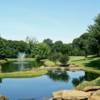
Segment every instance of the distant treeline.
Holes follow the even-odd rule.
[[[69,55],[70,56],[83,56],[87,57],[89,55],[95,55],[100,56],[100,15],[98,15],[95,19],[93,25],[89,25],[89,27],[87,29],[86,33],[82,33],[84,34],[82,35],[78,38],[74,39],[72,43],[63,43],[62,41],[58,41],[54,42],[50,39],[46,39],[42,42],[41,43],[37,41],[37,40],[33,38],[27,37],[26,41],[17,41],[2,39],[4,38],[0,37],[0,56],[4,56],[8,58],[13,58],[17,57],[18,52],[24,52],[26,53],[28,57],[34,57],[38,59],[44,59],[48,58],[53,60],[60,59],[62,56],[64,60],[64,54],[65,56],[65,57]]]

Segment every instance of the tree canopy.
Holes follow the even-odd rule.
[[[95,18],[94,23],[94,24],[88,26],[87,31],[80,36],[81,37],[76,38],[71,42],[73,43],[63,43],[61,40],[53,42],[54,41],[48,38],[43,40],[41,43],[36,40],[35,38],[29,37],[26,38],[26,41],[19,41],[7,40],[1,37],[0,38],[0,55],[2,56],[14,58],[17,57],[18,52],[24,52],[28,55],[27,56],[31,57],[35,57],[37,59],[50,59],[56,62],[58,60],[63,61],[59,58],[62,58],[64,62],[64,58],[67,59],[66,57],[69,56],[83,56],[88,57],[86,56],[93,54],[91,55],[95,55],[100,56],[100,14]],[[66,55],[68,56],[65,56]]]

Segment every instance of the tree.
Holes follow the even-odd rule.
[[[63,54],[60,58],[60,62],[64,65],[66,65],[69,59],[69,57],[66,53],[64,56]]]
[[[44,38],[43,43],[45,43],[49,46],[52,47],[53,43],[53,41],[52,40],[48,38],[49,39],[45,39]]]
[[[58,60],[59,62],[59,60],[62,55],[60,52],[57,52],[55,51],[51,53],[49,57],[49,59],[53,61],[54,63],[55,61],[55,65]]]
[[[38,61],[39,59],[39,61],[43,59],[47,59],[49,55],[51,50],[50,49],[50,48],[47,44],[43,43],[39,43],[39,45],[38,43],[34,49],[33,53],[33,57],[35,57]]]
[[[61,52],[62,54],[66,54],[71,55],[72,53],[73,47],[72,49],[72,44],[71,43],[69,44],[63,44]]]
[[[52,49],[54,49],[51,51],[55,51],[54,50],[58,52],[62,52],[63,44],[63,42],[61,41],[56,41],[54,44]]]
[[[89,33],[84,33],[84,34],[79,37],[80,38],[74,39],[73,44],[74,48],[78,48],[76,49],[80,51],[77,51],[81,54],[79,55],[85,55],[83,56],[87,57],[89,53],[89,42],[90,44],[89,37]]]
[[[39,42],[35,39],[37,38],[31,37],[26,37],[26,41],[28,44],[29,48],[28,53],[29,51],[29,55],[33,55],[32,54],[34,50],[34,49],[38,43]]]
[[[94,45],[94,47],[92,44],[93,50],[95,45],[96,49],[95,47],[96,50],[97,48],[96,53],[99,57],[100,55],[100,13],[96,18],[93,25],[91,25],[88,27],[88,31],[91,35],[92,37],[92,41]]]

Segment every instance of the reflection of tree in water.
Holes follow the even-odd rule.
[[[85,80],[87,81],[91,81],[97,78],[98,76],[99,78],[99,75],[94,73],[85,72]]]
[[[86,81],[91,81],[97,78],[98,77],[100,76],[97,74],[86,72],[85,71],[85,76],[83,76],[78,78],[74,78],[72,81],[73,85],[76,86],[78,85],[85,80]]]
[[[34,61],[22,62],[9,62],[2,65],[1,72],[13,72],[23,70],[29,70],[33,68],[34,67],[40,66],[44,63],[42,61],[38,62],[35,60]]]
[[[2,83],[2,78],[0,78],[0,83]]]
[[[69,77],[66,71],[56,70],[53,70],[49,71],[47,75],[52,79],[56,81],[60,80],[61,81],[66,81],[70,78]]]
[[[9,72],[18,71],[19,69],[19,68],[15,66],[15,68],[12,64],[12,61],[11,63],[7,63],[2,65],[2,67],[1,71],[4,72]]]
[[[80,83],[84,81],[84,76],[82,76],[78,78],[74,78],[72,81],[72,82],[75,87],[80,84]]]

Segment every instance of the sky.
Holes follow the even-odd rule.
[[[61,40],[64,42],[68,43],[72,42],[72,40],[78,37],[85,32],[86,32],[87,28],[90,24],[93,24],[93,21],[95,18],[100,12],[100,0],[0,0],[0,33],[1,37],[3,37],[7,39],[18,40],[26,40],[24,39],[28,36],[31,37],[35,37],[38,41],[42,41],[44,39],[49,38],[53,40],[54,41]]]

